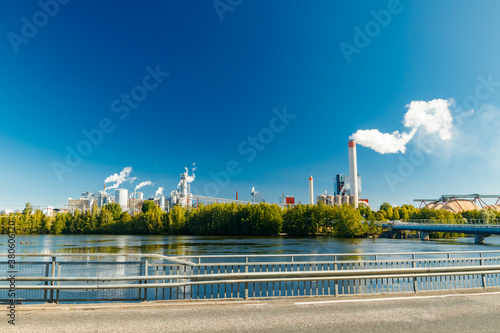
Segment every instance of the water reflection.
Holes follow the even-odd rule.
[[[338,253],[380,253],[445,251],[471,251],[500,250],[500,236],[493,236],[486,238],[486,244],[482,245],[474,244],[472,237],[454,239],[423,241],[416,239],[338,239],[331,237],[308,237],[304,238],[286,237],[235,237],[213,236],[142,236],[120,235],[22,235],[17,238],[16,250],[17,254],[28,253],[139,253],[146,253],[170,255],[208,255],[241,254],[311,254]],[[8,239],[7,235],[0,235],[0,247],[5,248]],[[351,259],[359,259],[356,255]]]

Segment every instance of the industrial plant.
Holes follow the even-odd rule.
[[[146,200],[154,202],[162,211],[168,211],[175,206],[196,208],[201,204],[232,202],[242,204],[257,204],[265,201],[262,191],[258,191],[253,186],[250,191],[251,201],[240,200],[237,190],[234,198],[224,198],[201,195],[191,192],[191,184],[195,180],[194,167],[190,173],[188,167],[180,175],[179,183],[176,188],[170,192],[170,196],[166,197],[163,193],[163,187],[159,187],[154,196],[146,198],[143,192],[138,190],[145,186],[153,186],[151,181],[144,181],[135,186],[134,192],[122,187],[122,183],[132,183],[137,177],[130,177],[132,167],[126,167],[119,173],[112,174],[104,180],[104,188],[99,191],[83,191],[78,199],[68,198],[67,203],[63,208],[49,207],[44,211],[49,217],[59,212],[67,212],[74,213],[75,211],[84,212],[91,210],[95,207],[101,208],[110,203],[118,203],[122,210],[133,215],[141,212],[143,204]],[[314,183],[313,176],[309,176],[309,204],[316,204],[320,202],[330,206],[337,205],[350,204],[356,207],[360,205],[368,205],[368,200],[362,197],[361,177],[358,173],[357,168],[356,143],[352,140],[348,142],[349,174],[340,173],[335,176],[333,190],[334,195],[323,194],[316,196],[314,190]],[[281,207],[292,207],[298,204],[294,195],[282,194],[277,201]],[[437,205],[437,200],[430,204]]]
[[[163,187],[159,187],[154,196],[145,199],[144,193],[138,190],[145,186],[153,185],[152,181],[144,181],[136,185],[133,192],[123,188],[119,188],[122,183],[135,181],[136,177],[129,178],[132,167],[126,167],[119,174],[115,173],[105,179],[103,190],[94,192],[88,191],[82,192],[79,199],[68,198],[67,203],[64,208],[56,208],[49,206],[41,211],[49,217],[60,212],[85,212],[90,210],[94,207],[102,208],[109,203],[118,203],[122,210],[134,215],[142,211],[142,206],[146,200],[154,202],[163,211],[168,211],[174,206],[198,208],[200,204],[221,203],[232,202],[242,204],[257,204],[265,201],[263,193],[252,187],[250,191],[251,201],[240,200],[237,190],[233,199],[199,195],[191,192],[191,183],[195,180],[194,167],[190,173],[188,167],[180,175],[179,182],[175,190],[170,192],[170,197],[166,197],[163,193]],[[309,177],[309,199],[307,203],[315,205],[320,202],[329,206],[349,204],[356,208],[362,205],[368,206],[369,200],[363,197],[361,177],[358,173],[357,164],[356,142],[350,139],[348,146],[349,174],[339,173],[333,178],[333,196],[326,193],[315,196],[313,175]],[[419,208],[442,209],[455,213],[473,210],[490,209],[500,211],[500,195],[488,195],[470,194],[468,195],[443,195],[437,199],[417,199],[413,201],[421,203]],[[301,203],[296,201],[295,195],[282,194],[278,200],[278,205],[282,207],[292,207]],[[487,204],[483,199],[496,199],[495,204]],[[8,214],[15,211],[6,208],[2,214]],[[106,183],[115,183],[107,188]],[[114,189],[114,193],[109,192]]]
[[[109,203],[118,203],[122,210],[134,215],[142,210],[142,206],[145,200],[143,192],[136,191],[145,185],[154,185],[149,181],[145,181],[136,186],[135,190],[129,194],[129,190],[118,187],[127,180],[135,180],[135,178],[128,178],[132,168],[128,167],[118,174],[112,175],[106,178],[103,190],[96,192],[84,191],[78,199],[68,199],[68,211],[72,213],[77,210],[83,212],[90,210],[94,205],[100,208]],[[356,143],[352,140],[348,142],[349,174],[338,173],[334,179],[334,195],[322,194],[315,197],[313,176],[309,176],[309,204],[316,204],[320,202],[331,206],[336,205],[350,204],[357,208],[360,204],[368,206],[368,200],[362,198],[361,177],[358,173],[357,166]],[[170,197],[166,198],[163,194],[163,190],[161,186],[153,197],[146,199],[154,202],[161,210],[168,211],[175,206],[196,208],[202,203],[213,203],[232,202],[244,204],[254,204],[265,201],[262,192],[252,187],[250,193],[252,200],[248,201],[239,200],[237,191],[234,199],[222,198],[199,195],[191,192],[191,183],[195,180],[194,167],[190,174],[188,167],[180,175],[180,179],[176,189],[170,192]],[[295,196],[282,194],[279,198],[278,202],[281,207],[290,207],[300,203],[296,203]],[[106,183],[115,183],[107,189]],[[114,193],[108,193],[107,190],[114,190]]]
[[[356,144],[354,140],[348,141],[349,171],[349,175],[341,174],[337,174],[334,180],[334,195],[321,194],[317,198],[317,202],[322,202],[328,205],[335,205],[350,204],[357,208],[360,204],[364,205],[368,205],[369,201],[366,199],[362,199],[362,194],[361,177],[358,173],[357,168],[357,161]],[[314,205],[313,198],[313,179],[311,175],[309,179],[309,187],[310,203]]]
[[[145,200],[142,192],[133,192],[129,194],[128,189],[116,189],[114,194],[109,194],[104,190],[95,193],[88,191],[82,193],[79,199],[68,199],[68,211],[73,214],[76,210],[83,212],[90,210],[95,205],[100,208],[109,203],[118,203],[123,210],[133,214],[140,212],[142,208],[142,205]],[[153,201],[163,210],[165,210],[165,197],[162,195],[150,198],[149,200]]]

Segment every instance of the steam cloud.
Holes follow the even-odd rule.
[[[121,184],[125,182],[132,171],[132,167],[125,167],[119,174],[117,173],[113,174],[106,178],[104,182],[107,183],[112,183],[114,182],[115,184],[109,187],[106,188],[109,189],[114,189],[118,188]]]
[[[186,166],[184,174],[186,178],[187,182],[188,183],[192,183],[195,179],[194,169],[195,170],[196,170],[195,166],[192,170],[192,174],[193,175],[189,176],[189,170]],[[182,183],[182,180],[178,183],[177,188],[181,188],[180,187]],[[194,162],[193,165],[194,166]]]
[[[376,129],[368,130],[359,130],[350,137],[350,139],[361,145],[372,149],[381,154],[394,153],[400,152],[405,153],[407,143],[412,139],[419,129],[427,135],[434,134],[439,136],[443,140],[450,140],[452,137],[452,131],[453,127],[452,123],[453,119],[449,108],[454,105],[454,100],[435,99],[431,101],[413,101],[406,106],[408,110],[404,117],[404,126],[412,130],[408,133],[401,133],[398,131],[391,133],[382,133]]]
[[[137,186],[136,184],[135,191],[136,191],[141,188],[145,186],[152,185],[154,184],[152,182],[148,180],[149,181],[144,181],[140,183]]]
[[[196,168],[195,166],[192,170],[192,176],[188,176],[186,178],[188,183],[190,183],[194,181],[195,177],[194,170],[195,172]],[[187,176],[189,173],[189,171],[187,167],[185,167],[186,172]]]
[[[159,197],[159,196],[163,195],[164,188],[163,187],[159,187],[155,194],[155,197]]]

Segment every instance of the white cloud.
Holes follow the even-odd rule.
[[[350,137],[361,145],[372,149],[381,154],[392,153],[405,153],[407,144],[414,138],[415,134],[419,132],[423,135],[436,135],[442,140],[446,141],[451,140],[453,131],[453,118],[451,114],[450,109],[455,103],[453,99],[448,100],[438,99],[430,101],[413,101],[406,106],[408,110],[404,117],[404,126],[411,130],[408,133],[396,131],[392,133],[381,133],[378,129],[366,130],[359,130]]]

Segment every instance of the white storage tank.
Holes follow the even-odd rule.
[[[115,202],[118,203],[121,207],[124,210],[128,208],[128,190],[124,189],[117,189],[115,192]]]

